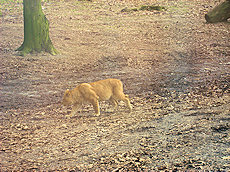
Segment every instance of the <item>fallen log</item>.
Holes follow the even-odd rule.
[[[228,21],[226,20],[230,18],[230,0],[227,0],[223,2],[210,11],[205,15],[205,18],[208,23],[213,23],[226,21]]]

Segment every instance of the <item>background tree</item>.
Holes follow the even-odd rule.
[[[23,0],[23,6],[24,26],[24,41],[23,43],[17,50],[21,52],[20,54],[23,56],[34,51],[38,52],[45,51],[50,53],[53,55],[57,54],[57,50],[54,47],[50,39],[49,34],[49,23],[47,19],[42,11],[41,2],[41,0]]]
[[[210,23],[214,23],[218,22],[227,21],[228,18],[230,18],[230,0],[227,0],[223,2],[207,13],[205,16],[206,21]]]

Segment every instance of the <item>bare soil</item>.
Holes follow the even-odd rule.
[[[1,142],[0,153],[0,165],[1,171],[69,171],[100,170],[105,171],[180,170],[213,170],[230,171],[230,86],[230,23],[206,24],[204,14],[220,2],[208,0],[186,0],[127,1],[119,1],[101,0],[91,1],[62,0],[56,1],[51,0],[43,2],[43,10],[50,23],[50,35],[54,45],[60,54],[53,57],[47,53],[31,54],[21,58],[15,50],[23,43],[23,12],[22,0],[14,1],[2,0],[1,5],[1,23],[0,56],[1,60],[0,71],[1,76],[0,103],[0,138]],[[61,104],[62,97],[66,88],[73,88],[79,83],[99,80],[107,78],[120,78],[124,84],[125,93],[130,96],[133,109],[131,114],[127,113],[124,104],[120,102],[120,108],[117,112],[113,112],[108,102],[101,102],[101,115],[98,117],[94,115],[92,107],[86,104],[76,116],[69,119],[65,117],[70,112],[72,108],[65,109]],[[167,10],[159,11],[129,11],[124,9],[138,8],[142,5],[157,5],[164,6]]]

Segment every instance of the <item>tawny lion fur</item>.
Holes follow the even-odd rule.
[[[128,96],[123,93],[123,85],[121,81],[117,79],[104,79],[106,80],[102,80],[90,83],[83,83],[79,85],[75,88],[71,90],[66,90],[64,94],[63,101],[63,105],[67,106],[68,105],[73,105],[72,111],[70,115],[68,116],[72,116],[75,115],[78,109],[81,105],[85,103],[89,103],[92,104],[95,111],[96,115],[100,115],[99,101],[109,100],[113,105],[116,110],[118,102],[119,101],[121,100],[125,102],[130,112],[131,112],[132,109]]]

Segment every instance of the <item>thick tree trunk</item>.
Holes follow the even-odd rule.
[[[34,51],[38,52],[45,51],[50,53],[54,55],[58,53],[57,52],[55,48],[54,48],[49,36],[49,23],[47,19],[42,11],[41,4],[41,0],[23,0],[23,5],[24,25],[24,41],[22,45],[16,50],[21,51],[21,55],[23,56]]]
[[[230,18],[230,0],[226,0],[226,1],[217,6],[205,15],[205,18],[207,22],[212,23],[227,21],[228,18]]]

